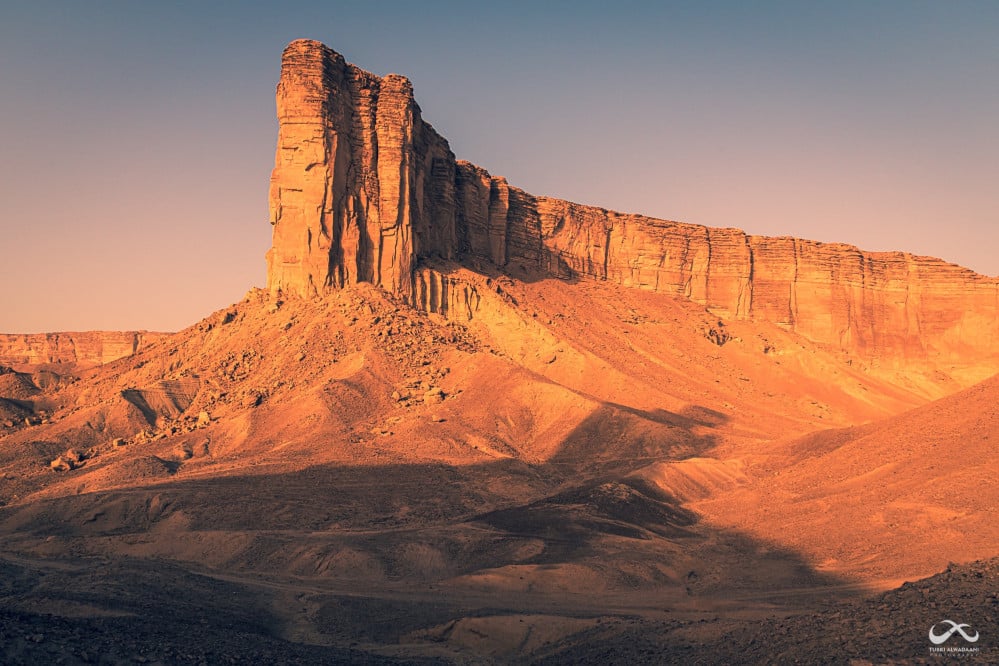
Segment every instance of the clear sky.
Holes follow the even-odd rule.
[[[2,0],[0,10],[0,332],[106,329],[179,330],[265,282],[264,253],[270,243],[266,192],[276,137],[273,96],[283,47],[294,38],[320,39],[366,70],[403,73],[412,80],[425,118],[450,140],[453,151],[528,191],[629,212],[766,234],[848,242],[869,250],[903,250],[937,256],[991,275],[999,275],[999,1],[659,2],[297,2]]]

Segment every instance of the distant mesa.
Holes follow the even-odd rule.
[[[376,284],[421,308],[455,316],[475,315],[468,305],[468,287],[457,284],[447,267],[457,265],[534,279],[601,279],[632,288],[682,295],[723,317],[771,322],[818,342],[855,352],[867,358],[944,360],[974,354],[994,354],[999,330],[999,281],[941,260],[902,253],[870,253],[848,245],[748,235],[737,229],[720,229],[626,214],[527,193],[473,164],[455,159],[446,140],[423,120],[409,80],[396,74],[379,77],[346,62],[341,55],[316,41],[297,40],[285,49],[277,92],[279,136],[269,195],[274,244],[267,255],[269,289],[311,297],[358,281]]]
[[[101,365],[134,354],[140,347],[167,334],[142,331],[91,331],[87,332],[73,332],[26,334],[0,334],[0,365],[17,367],[22,366],[40,366],[52,364],[72,366],[79,369]]]

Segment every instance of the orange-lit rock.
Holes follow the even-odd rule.
[[[416,303],[441,302],[451,296],[433,291],[444,284],[418,269],[435,258],[455,259],[474,266],[486,261],[501,270],[553,277],[607,280],[629,287],[683,295],[724,318],[770,321],[817,342],[830,344],[875,360],[932,358],[942,360],[969,352],[992,354],[999,339],[999,281],[939,260],[900,253],[867,253],[848,245],[747,235],[738,229],[719,229],[626,214],[528,194],[471,163],[456,161],[445,140],[423,121],[408,80],[395,74],[380,78],[345,62],[343,57],[316,41],[298,40],[287,46],[276,96],[280,128],[270,196],[273,246],[268,255],[268,287],[309,296],[356,281],[371,282]]]
[[[74,364],[79,367],[87,367],[101,365],[133,354],[142,346],[154,339],[165,335],[160,333],[91,331],[29,334],[0,334],[0,365],[15,366],[53,364]]]
[[[374,283],[399,294],[411,291],[415,259],[433,248],[449,258],[456,250],[454,215],[455,163],[446,141],[421,119],[408,79],[393,74],[382,79],[346,63],[342,57],[317,42],[301,40],[291,43],[284,53],[281,78],[277,92],[277,111],[280,124],[277,152],[270,190],[271,221],[274,226],[274,244],[268,255],[268,286],[309,295],[357,281]]]

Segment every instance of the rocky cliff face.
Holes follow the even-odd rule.
[[[432,252],[450,258],[458,248],[455,235],[455,161],[446,141],[421,119],[409,80],[395,74],[380,78],[346,63],[342,57],[317,42],[295,41],[286,49],[277,94],[277,111],[280,124],[277,153],[271,183],[270,200],[274,239],[268,258],[270,287],[309,295],[357,281],[372,282],[394,292],[407,293],[412,289],[412,274],[418,258]]]
[[[0,365],[13,366],[52,364],[72,364],[78,367],[90,367],[107,363],[134,354],[137,349],[153,339],[165,334],[142,332],[110,332],[92,331],[75,333],[0,334]]]
[[[455,311],[472,313],[473,295],[424,268],[440,258],[532,276],[608,280],[628,287],[680,294],[724,317],[768,321],[869,358],[945,356],[952,353],[994,353],[999,339],[999,281],[936,259],[899,253],[868,253],[847,245],[747,235],[738,229],[718,229],[619,213],[526,193],[474,165],[456,160],[445,140],[423,121],[409,81],[395,74],[380,78],[345,62],[343,57],[316,41],[299,40],[286,47],[277,92],[277,109],[280,127],[270,198],[273,245],[268,254],[268,284],[271,289],[311,296],[356,281],[370,282],[418,303],[442,308],[455,299]]]

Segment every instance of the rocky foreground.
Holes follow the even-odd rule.
[[[818,610],[766,616],[753,620],[715,615],[697,619],[650,619],[638,617],[612,617],[580,624],[591,626],[515,659],[519,663],[556,664],[815,664],[992,664],[999,654],[995,629],[999,624],[999,559],[952,566],[944,572],[874,597],[842,601],[827,598]],[[42,664],[324,664],[453,663],[454,658],[377,656],[361,650],[289,642],[274,635],[268,610],[258,603],[247,604],[246,590],[208,578],[199,579],[162,564],[155,566],[134,564],[113,567],[122,591],[114,612],[102,617],[78,617],[0,610],[0,661],[11,666]],[[928,629],[941,620],[955,616],[981,636],[975,644],[954,637],[941,648],[928,641]],[[80,598],[87,596],[87,582],[76,583],[69,572],[49,571],[54,583],[70,586]],[[4,587],[30,584],[24,570],[4,562]],[[489,663],[488,657],[468,655],[459,662]],[[189,580],[182,589],[171,572]],[[484,635],[479,642],[489,648]]]

